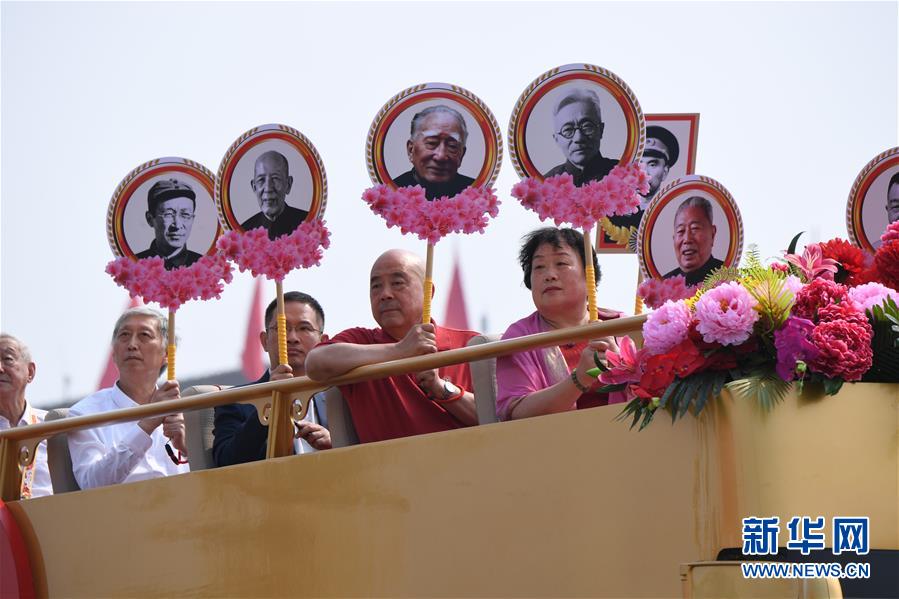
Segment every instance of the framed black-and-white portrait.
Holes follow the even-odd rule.
[[[743,230],[740,212],[730,193],[718,181],[704,176],[690,175],[672,181],[661,188],[646,210],[639,229],[638,257],[645,277],[659,279],[683,275],[688,285],[700,284],[709,273],[722,266],[733,266],[738,263],[742,252]]]
[[[899,146],[879,154],[864,167],[857,177],[851,189],[848,201],[846,215],[848,232],[851,240],[857,245],[871,252],[877,251],[881,244],[880,238],[890,224],[899,221]]]
[[[596,246],[598,251],[609,253],[624,251],[635,253],[637,249],[637,235],[640,221],[646,208],[658,191],[666,182],[695,172],[696,151],[699,117],[699,113],[667,114],[645,114],[646,132],[646,140],[640,162],[649,177],[649,192],[642,198],[639,210],[633,214],[604,218],[599,222]]]
[[[261,227],[266,229],[271,239],[292,233],[301,223],[321,218],[325,209],[327,194],[327,180],[323,163],[315,147],[302,133],[286,125],[270,124],[256,127],[246,132],[235,141],[222,159],[215,182],[215,197],[223,227],[229,230],[245,231]]]
[[[520,177],[544,178],[567,172],[573,175],[576,185],[600,179],[617,164],[637,161],[642,154],[644,141],[644,117],[636,97],[624,81],[606,69],[588,64],[568,64],[543,73],[524,90],[514,108],[508,131],[511,158]]]
[[[385,184],[395,187],[421,186],[429,199],[455,195],[467,188],[492,185],[498,175],[502,157],[502,142],[500,130],[493,114],[477,96],[459,86],[442,83],[425,83],[403,90],[388,101],[377,114],[369,130],[366,145],[366,161],[371,179],[376,184]]]
[[[203,256],[215,252],[215,242],[221,233],[214,200],[214,181],[211,171],[199,163],[184,158],[168,157],[149,161],[132,170],[118,185],[110,202],[107,214],[107,235],[113,254],[137,260],[152,257],[163,257],[166,269],[190,266]]]

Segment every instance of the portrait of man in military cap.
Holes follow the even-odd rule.
[[[294,178],[290,175],[288,159],[281,153],[270,149],[261,154],[256,160],[250,186],[256,197],[260,211],[241,223],[242,230],[248,230],[262,227],[267,230],[270,239],[274,239],[283,235],[292,233],[307,217],[309,211],[287,205],[287,197],[293,188]]]
[[[137,259],[161,256],[164,260],[165,268],[170,270],[183,266],[190,266],[200,259],[202,255],[188,249],[187,245],[194,222],[196,209],[196,194],[191,186],[176,178],[168,178],[157,181],[150,189],[147,196],[147,210],[145,214],[146,223],[154,230],[154,238],[147,249],[135,255]]]

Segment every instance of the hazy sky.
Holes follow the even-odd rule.
[[[354,325],[373,326],[367,299],[367,274],[373,256],[391,246],[424,252],[424,244],[387,228],[359,198],[370,184],[364,160],[365,137],[374,114],[395,92],[428,80],[455,83],[474,92],[492,109],[505,133],[514,103],[528,82],[554,66],[583,61],[608,68],[630,84],[645,112],[700,112],[697,173],[713,177],[728,187],[742,210],[746,241],[758,244],[764,257],[777,255],[795,233],[806,229],[817,240],[846,235],[845,212],[848,192],[859,170],[876,154],[897,144],[897,3],[847,3],[431,3],[19,3],[3,2],[2,9],[2,160],[0,196],[0,326],[31,345],[38,373],[27,394],[36,405],[93,391],[106,358],[111,327],[128,297],[103,270],[112,255],[106,239],[105,217],[109,200],[120,179],[139,163],[162,156],[184,156],[216,170],[227,148],[240,133],[258,124],[280,122],[298,128],[316,144],[327,170],[329,190],[326,218],[333,240],[321,267],[289,275],[284,288],[309,291],[324,304],[329,334]],[[442,315],[454,252],[460,254],[470,316],[476,329],[484,318],[493,333],[534,310],[515,258],[520,236],[540,224],[508,194],[517,179],[507,153],[496,186],[503,205],[484,235],[447,239],[437,245],[435,315]],[[181,377],[238,368],[252,286],[251,276],[239,273],[219,301],[188,304],[179,311],[178,373]],[[599,289],[600,305],[631,311],[637,274],[636,256],[600,256],[604,277]]]

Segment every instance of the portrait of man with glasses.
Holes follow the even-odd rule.
[[[159,256],[164,259],[165,268],[169,270],[194,264],[201,258],[201,254],[188,250],[187,245],[194,222],[196,206],[196,194],[190,186],[174,177],[156,182],[148,192],[148,208],[145,214],[146,222],[154,231],[155,236],[148,249],[135,255],[139,259]]]
[[[264,226],[270,239],[275,239],[283,235],[292,233],[307,217],[308,211],[288,205],[286,199],[293,186],[293,178],[289,173],[289,166],[287,158],[277,151],[271,150],[263,153],[256,159],[251,187],[257,198],[260,211],[242,223],[241,226],[245,231]]]
[[[575,185],[579,186],[588,182],[601,179],[618,164],[618,160],[603,157],[600,148],[604,127],[601,114],[600,99],[594,90],[580,88],[573,90],[562,98],[553,110],[553,138],[565,156],[566,162],[555,167],[544,174],[544,179],[564,173],[572,175]]]
[[[446,105],[433,105],[422,110],[414,115],[411,122],[410,136],[406,143],[406,154],[413,168],[392,180],[397,187],[403,187],[419,185],[423,187],[429,200],[445,196],[453,197],[474,183],[474,179],[458,172],[465,155],[468,132],[465,120],[460,112]]]

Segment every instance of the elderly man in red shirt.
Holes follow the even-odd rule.
[[[306,365],[308,375],[315,380],[324,380],[344,374],[356,367],[462,347],[478,333],[442,327],[434,323],[421,324],[423,308],[424,266],[419,256],[402,250],[388,250],[375,261],[370,275],[370,298],[372,314],[380,328],[351,328],[318,345],[308,355]],[[453,429],[477,424],[477,416],[468,364],[458,364],[428,371],[345,385],[340,388],[349,408],[358,437],[362,443]]]

